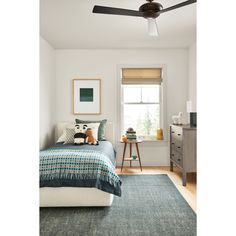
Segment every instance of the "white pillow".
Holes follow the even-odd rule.
[[[65,142],[66,134],[66,129],[65,129],[62,134],[58,139],[56,143],[58,143]]]

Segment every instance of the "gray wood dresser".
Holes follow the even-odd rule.
[[[190,125],[170,125],[170,170],[173,171],[173,167],[174,163],[178,168],[180,168],[182,172],[182,178],[183,186],[186,186],[187,174],[189,172],[196,172],[196,137],[197,129],[194,127],[190,127]]]

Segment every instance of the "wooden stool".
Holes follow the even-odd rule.
[[[125,142],[121,141],[121,143],[124,143],[123,156],[122,161],[121,172],[122,172],[124,161],[130,161],[130,168],[132,165],[132,161],[139,161],[139,163],[141,171],[142,171],[141,158],[140,156],[138,144],[142,142],[142,140],[128,140]],[[132,144],[135,144],[137,153],[137,157],[135,160],[132,156]],[[126,158],[125,159],[125,155],[127,144],[131,145],[130,146],[130,156]]]

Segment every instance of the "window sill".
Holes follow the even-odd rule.
[[[142,140],[142,142],[147,142],[147,143],[151,142],[158,143],[164,143],[168,141],[165,139],[161,140],[157,140],[155,136],[138,136],[137,138],[140,140]]]
[[[167,143],[167,140],[142,140],[141,138],[142,142],[146,143],[144,142],[150,143],[148,142],[152,143],[150,142],[159,143]]]

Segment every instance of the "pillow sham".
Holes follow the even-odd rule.
[[[105,131],[106,127],[107,119],[100,120],[96,121],[91,121],[85,120],[75,119],[76,124],[84,124],[95,123],[99,123],[98,132],[97,140],[98,139],[100,141],[104,141],[106,140],[105,135]]]

